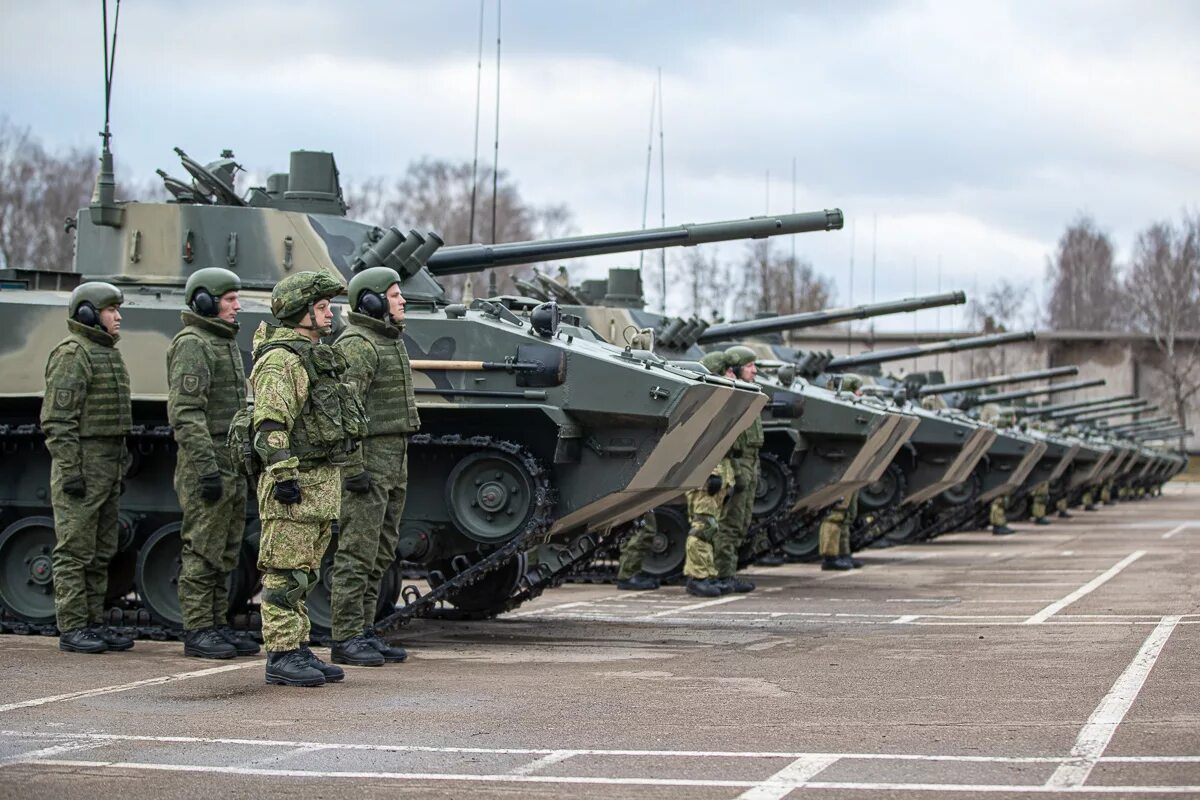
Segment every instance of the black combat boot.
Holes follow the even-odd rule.
[[[106,643],[108,651],[115,652],[126,651],[134,647],[134,640],[123,634],[108,626],[94,626],[93,631]]]
[[[235,657],[237,653],[235,646],[222,637],[216,628],[209,628],[185,632],[184,645],[184,655],[194,657],[212,659],[227,659]]]
[[[257,655],[260,651],[260,646],[246,632],[236,631],[229,625],[216,626],[216,631],[223,639],[234,647],[237,656],[241,657]]]
[[[1033,524],[1041,526],[1044,526],[1052,524],[1050,519],[1045,516],[1040,516],[1033,519]]]
[[[313,687],[325,685],[326,679],[320,670],[310,664],[308,657],[298,649],[285,651],[273,652],[267,651],[266,676],[266,683],[293,686]]]
[[[748,593],[754,591],[756,587],[752,581],[734,575],[730,578],[726,579],[730,584],[734,593]]]
[[[108,646],[104,639],[100,637],[94,629],[86,628],[80,628],[61,633],[59,639],[59,647],[62,651],[89,654],[98,654],[108,651]]]
[[[301,645],[299,650],[304,656],[310,665],[322,673],[327,683],[334,683],[343,681],[345,677],[345,672],[339,667],[325,662],[314,654],[307,645]]]
[[[995,525],[992,529],[993,535],[1002,536],[1016,533],[1017,531],[1006,525]]]
[[[844,556],[844,558],[850,562],[852,569],[859,569],[864,567],[866,563],[861,560],[852,556]]]
[[[846,559],[840,557],[826,556],[822,559],[821,569],[827,571],[844,571],[853,569],[853,565]]]
[[[407,651],[402,647],[391,644],[381,638],[372,627],[364,630],[363,636],[370,646],[372,647],[382,655],[386,663],[403,663],[407,658]]]
[[[688,594],[700,597],[719,597],[722,593],[715,579],[710,578],[702,579],[688,578],[685,589]]]
[[[714,585],[718,590],[721,595],[730,594],[734,592],[733,580],[732,577],[727,577],[723,578],[719,577],[717,578],[711,579]]]
[[[1057,515],[1060,518],[1066,519],[1073,518],[1074,515],[1069,512],[1069,511],[1064,509],[1059,511]]]
[[[638,591],[653,590],[660,588],[660,584],[659,579],[645,572],[640,571],[627,578],[616,582],[617,589]]]
[[[756,566],[772,567],[781,566],[786,563],[784,557],[774,552],[771,552],[759,558],[754,562]]]
[[[331,648],[331,660],[336,664],[342,664],[354,666],[382,666],[385,662],[383,656],[360,634],[341,641],[333,641]]]
[[[1093,512],[1098,510],[1098,506],[1093,503],[1083,507],[1085,511]]]

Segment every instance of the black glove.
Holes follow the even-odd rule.
[[[364,494],[370,491],[371,485],[369,472],[364,471],[354,476],[344,479],[343,486],[344,490],[356,494]]]
[[[214,502],[220,500],[223,495],[223,488],[220,471],[218,471],[200,476],[199,481],[200,495],[203,500],[210,502]]]
[[[704,488],[709,495],[716,495],[722,490],[722,479],[717,475],[710,475],[707,480]]]
[[[300,487],[297,480],[293,479],[275,483],[273,490],[273,497],[282,504],[287,505],[291,505],[300,503],[302,498]]]
[[[748,483],[741,479],[737,478],[733,486],[733,493],[735,494],[740,493],[744,491],[748,488]]]
[[[63,492],[69,496],[76,498],[83,498],[86,493],[86,486],[85,481],[82,475],[76,475],[66,479],[63,483],[62,488]]]

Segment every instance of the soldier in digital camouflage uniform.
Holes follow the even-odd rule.
[[[718,578],[722,591],[749,592],[755,589],[753,582],[736,576],[740,550],[750,528],[759,477],[759,454],[765,440],[761,418],[756,416],[749,426],[739,434],[728,455],[735,473],[734,492],[722,510],[714,551]],[[757,371],[755,351],[743,345],[728,348],[724,353],[728,367],[736,378],[753,384]]]
[[[1017,532],[1007,524],[1007,496],[1001,496],[993,499],[989,508],[988,522],[994,535],[1009,535]],[[1002,414],[999,407],[993,403],[987,403],[981,408],[980,419],[985,423],[1001,428],[1009,426],[1011,422],[1009,415]]]
[[[657,523],[653,510],[643,515],[637,528],[621,543],[619,564],[616,587],[621,590],[655,590],[661,586],[658,578],[644,571],[643,566],[645,558],[651,551],[657,531]]]
[[[272,292],[271,311],[281,326],[262,323],[254,335],[255,364],[250,379],[254,397],[253,448],[263,465],[257,492],[262,529],[258,567],[263,571],[262,632],[267,655],[266,681],[285,685],[314,686],[344,678],[341,668],[320,661],[306,645],[310,628],[304,598],[319,579],[319,565],[331,539],[331,524],[340,512],[343,467],[365,429],[365,417],[352,389],[340,381],[346,367],[344,358],[331,347],[320,343],[320,336],[330,333],[333,316],[328,300],[343,291],[340,281],[326,273],[300,272],[280,280]]]
[[[858,492],[853,492],[840,499],[826,514],[819,527],[819,552],[822,557],[821,570],[849,570],[864,567],[864,562],[852,557],[850,543],[850,530],[858,515]]]
[[[689,491],[686,496],[688,509],[689,531],[686,542],[684,575],[687,579],[685,590],[690,594],[701,597],[716,597],[726,593],[719,584],[715,555],[715,543],[719,528],[718,520],[735,482],[734,466],[729,458],[723,458],[708,477],[705,486]]]
[[[337,663],[372,667],[406,660],[406,651],[383,641],[373,630],[381,578],[395,558],[400,522],[407,493],[407,451],[409,434],[419,429],[420,422],[413,389],[410,360],[402,338],[405,302],[400,289],[400,275],[386,266],[365,269],[350,280],[348,326],[340,333],[334,347],[347,361],[346,381],[354,387],[367,410],[367,435],[362,441],[360,463],[345,468],[337,547],[332,568],[332,660]]]
[[[229,599],[227,582],[238,561],[244,533],[247,490],[245,477],[238,471],[224,443],[234,416],[246,406],[246,382],[241,353],[237,342],[240,278],[225,268],[204,268],[190,275],[183,295],[188,308],[180,314],[184,328],[175,336],[167,352],[168,414],[178,448],[174,484],[183,513],[181,563],[178,591],[185,632],[184,651],[189,657],[228,658],[258,654],[259,646],[247,636],[233,632],[228,623]]]
[[[128,462],[125,438],[130,431],[132,414],[129,375],[116,344],[119,338],[123,293],[109,283],[87,282],[74,289],[68,302],[68,334],[50,353],[45,371],[46,388],[39,418],[51,459],[51,498],[55,522],[56,544],[52,557],[56,613],[60,650],[89,654],[130,649],[134,641],[104,625],[103,615],[106,596],[108,566],[118,547],[118,508],[124,471]]]
[[[1031,492],[1031,515],[1033,523],[1039,525],[1047,525],[1051,524],[1047,514],[1049,499],[1049,481],[1043,481],[1036,485]]]

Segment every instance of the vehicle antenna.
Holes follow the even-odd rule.
[[[478,186],[477,182],[480,118],[482,67],[483,37],[484,33],[484,0],[480,0],[479,9],[479,26],[477,60],[477,77],[473,156],[471,190],[471,199],[468,243],[474,243],[474,234]]]

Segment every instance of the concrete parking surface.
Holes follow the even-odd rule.
[[[722,798],[1091,795],[1200,797],[1200,590],[1200,491],[1173,485],[1163,498],[1113,506],[1007,537],[960,532],[929,543],[866,553],[867,568],[846,573],[821,572],[814,564],[752,570],[758,592],[701,601],[676,588],[637,594],[594,585],[566,586],[487,624],[417,623],[401,632],[412,658],[403,666],[351,669],[345,683],[307,690],[264,685],[262,657],[221,663],[184,658],[179,643],[140,642],[128,653],[89,657],[60,653],[53,638],[10,636],[0,640],[0,796],[22,798],[267,796],[558,796]]]

